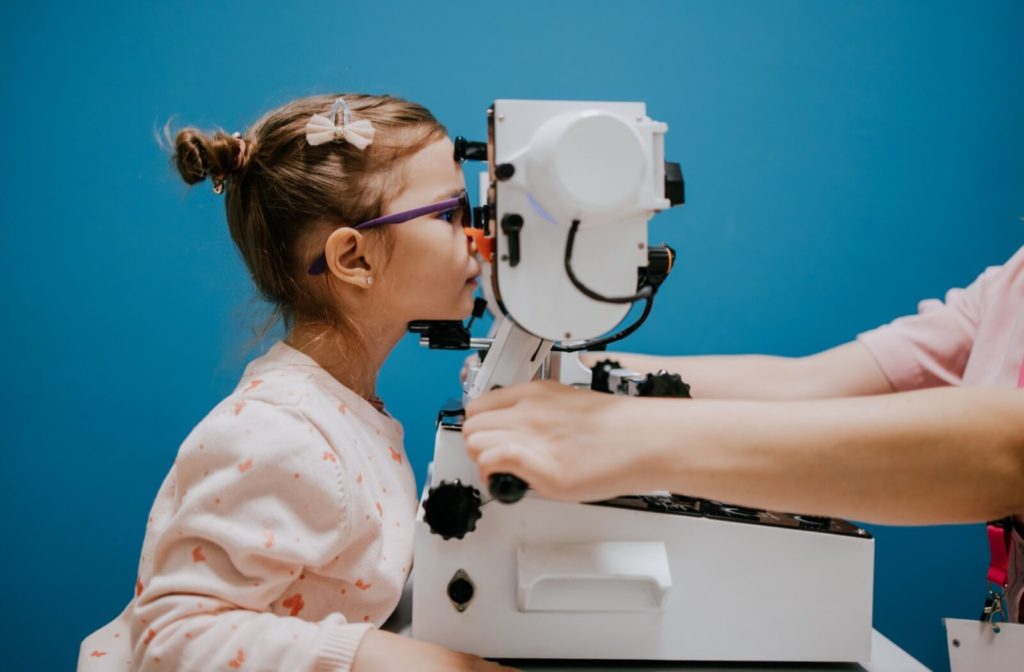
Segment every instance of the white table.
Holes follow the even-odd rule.
[[[511,665],[526,672],[562,672],[566,670],[599,670],[603,672],[676,672],[684,671],[733,672],[752,670],[771,670],[775,672],[795,672],[849,670],[857,670],[871,672],[928,672],[928,668],[921,664],[876,630],[872,632],[872,661],[858,665],[829,664],[819,665],[804,663],[790,666],[783,663],[642,663],[633,664],[620,662],[610,663],[602,661],[511,661]]]

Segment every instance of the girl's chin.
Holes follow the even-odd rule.
[[[469,318],[472,313],[474,305],[474,292],[475,286],[467,283],[457,301],[452,304],[446,309],[437,310],[431,317],[419,317],[416,321],[438,321],[443,320],[447,321],[454,320],[462,321]]]

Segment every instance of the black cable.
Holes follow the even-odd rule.
[[[554,345],[551,350],[559,352],[576,352],[586,350],[595,349],[623,339],[636,331],[646,320],[652,309],[655,292],[653,290],[650,296],[645,297],[645,305],[641,316],[632,324],[621,331],[613,335],[597,339],[588,340],[581,343],[569,346],[564,346]]]
[[[573,220],[568,237],[565,250],[564,263],[567,275],[576,288],[587,297],[600,302],[609,303],[634,303],[642,299],[649,299],[653,296],[654,288],[648,285],[643,287],[634,295],[621,297],[606,297],[585,286],[576,276],[571,267],[571,259],[576,235],[580,224],[580,220]]]
[[[635,295],[623,297],[607,297],[596,292],[582,284],[573,271],[571,265],[571,259],[576,235],[580,224],[580,220],[573,220],[569,233],[566,245],[564,263],[566,272],[573,285],[587,297],[597,301],[608,303],[634,303],[639,300],[644,300],[645,304],[642,314],[635,322],[621,331],[610,336],[585,341],[581,343],[569,346],[553,346],[551,350],[559,352],[574,352],[599,348],[623,339],[636,331],[646,320],[652,310],[654,296],[657,288],[653,285],[644,285]]]

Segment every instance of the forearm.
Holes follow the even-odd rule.
[[[626,368],[645,373],[663,369],[680,375],[690,386],[694,399],[744,399],[774,401],[805,400],[883,394],[893,391],[890,383],[870,352],[863,344],[853,341],[816,354],[796,358],[759,355],[664,357],[624,353],[590,354],[583,359],[591,364],[604,357],[615,358]]]
[[[650,435],[644,450],[652,487],[769,509],[830,515],[888,524],[952,523],[985,520],[1024,511],[1024,395],[1017,391],[970,388],[943,389],[852,399],[791,402],[702,401],[630,400],[650,407],[650,425],[672,429]]]

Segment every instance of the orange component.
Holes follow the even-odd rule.
[[[489,263],[493,263],[494,251],[494,239],[486,237],[485,232],[479,229],[464,227],[464,231],[468,237],[472,239],[483,258]]]

